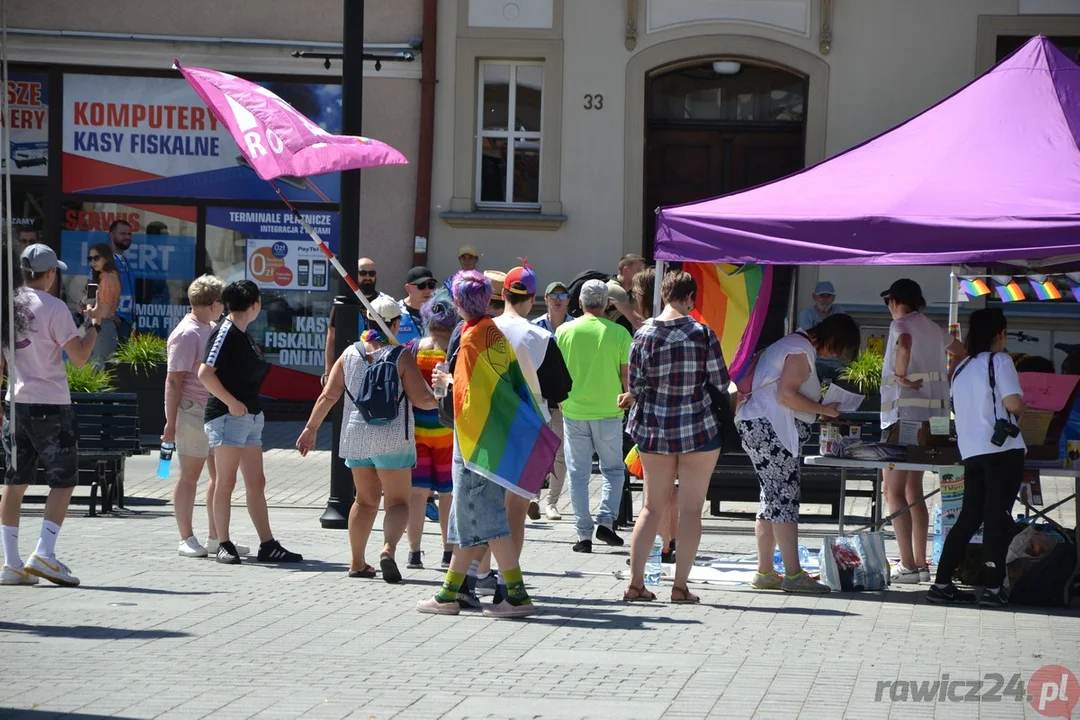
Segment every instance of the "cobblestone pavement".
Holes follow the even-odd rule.
[[[436,590],[443,574],[436,567],[406,571],[403,585],[347,578],[348,548],[345,532],[321,530],[318,520],[326,495],[327,452],[301,460],[284,448],[266,453],[271,516],[277,537],[309,559],[301,567],[231,566],[176,557],[176,531],[168,506],[151,502],[168,496],[168,484],[150,478],[153,463],[144,458],[132,463],[128,476],[129,509],[111,517],[87,518],[75,507],[59,538],[59,555],[84,581],[79,589],[0,587],[0,717],[240,718],[702,718],[1042,718],[1026,700],[915,702],[911,695],[923,682],[987,680],[980,693],[988,694],[996,672],[1008,683],[1015,672],[1025,681],[1039,668],[1056,663],[1080,672],[1080,620],[1075,603],[1071,610],[946,608],[926,605],[920,588],[814,597],[759,593],[743,588],[696,585],[701,606],[670,606],[666,586],[656,604],[619,603],[628,548],[599,547],[593,555],[574,554],[572,520],[530,522],[522,564],[542,613],[529,621],[493,621],[471,612],[452,618],[419,615],[412,605]],[[706,518],[700,558],[715,558],[752,552],[754,535],[749,521]],[[22,533],[23,554],[28,554],[38,533],[41,506],[29,506]],[[439,547],[436,525],[424,524],[428,564],[436,565]],[[806,525],[802,542],[814,548],[832,524]],[[233,513],[236,538],[255,540],[243,509]],[[381,537],[375,532],[368,559],[375,558]],[[1076,703],[1076,682],[1067,689],[1070,706]],[[970,692],[966,684],[953,689],[954,698]]]

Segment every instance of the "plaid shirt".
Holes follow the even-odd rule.
[[[689,317],[669,321],[648,320],[639,329],[632,343],[629,364],[630,391],[637,399],[630,412],[627,431],[642,452],[662,454],[678,454],[696,451],[715,438],[719,430],[705,384],[709,383],[725,391],[730,381],[718,338],[711,329]]]

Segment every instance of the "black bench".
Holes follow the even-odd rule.
[[[128,457],[148,454],[150,449],[142,447],[139,431],[138,396],[134,393],[72,393],[72,401],[76,417],[79,457],[78,486],[90,486],[89,517],[98,516],[96,506],[100,503],[100,513],[111,513],[114,506],[124,509],[124,478],[125,462]],[[39,464],[34,485],[45,485],[44,470]]]

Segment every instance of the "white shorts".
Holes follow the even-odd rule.
[[[205,406],[186,400],[181,400],[179,406],[177,414],[176,440],[176,452],[180,455],[198,458],[206,458],[210,453],[209,441],[205,431],[204,422]]]

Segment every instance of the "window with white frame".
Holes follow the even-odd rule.
[[[480,208],[535,209],[539,207],[541,169],[543,65],[533,62],[484,61],[480,63],[479,72],[477,154],[475,203]]]

